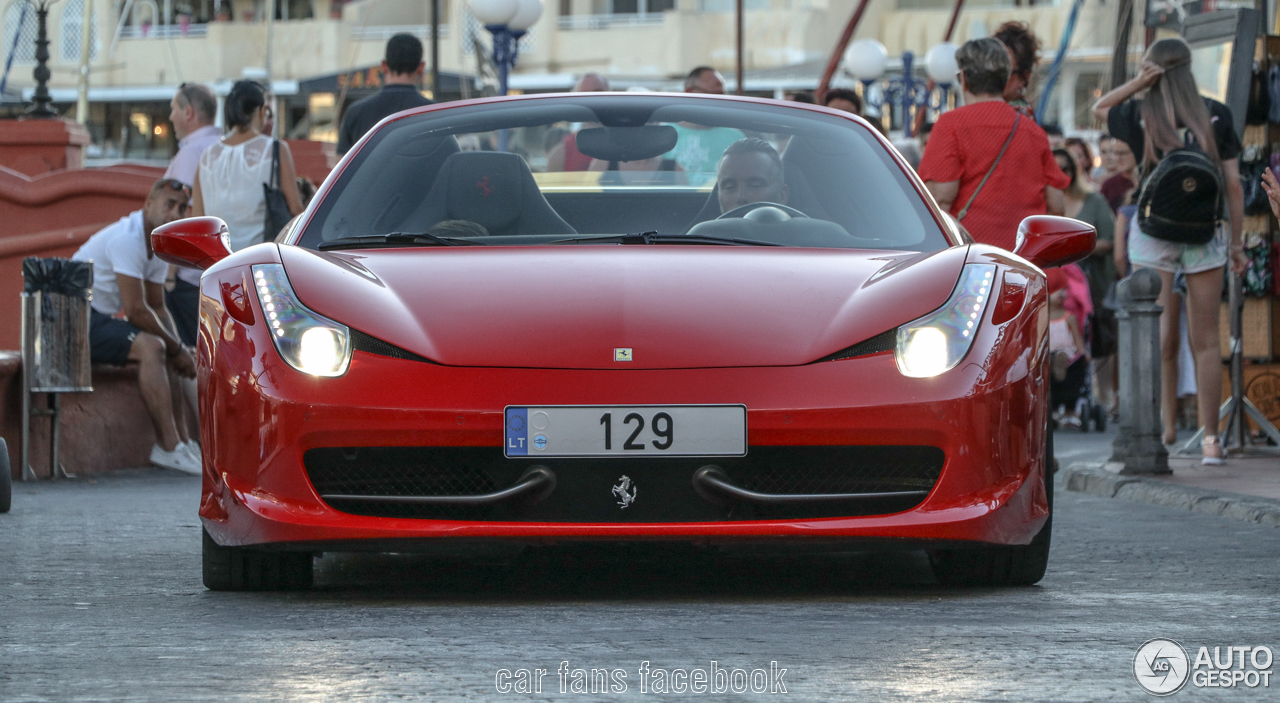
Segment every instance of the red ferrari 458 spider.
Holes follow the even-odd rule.
[[[384,120],[344,158],[303,213],[272,241],[231,253],[224,223],[211,217],[175,221],[153,233],[154,250],[168,261],[202,268],[198,357],[204,474],[201,504],[204,584],[216,590],[308,587],[317,551],[403,551],[495,543],[518,545],[595,541],[924,549],[943,583],[1030,584],[1042,578],[1048,560],[1052,511],[1045,268],[1080,259],[1094,248],[1093,228],[1072,219],[1033,216],[1022,223],[1016,253],[973,243],[937,206],[896,151],[860,118],[813,106],[754,99],[660,94],[573,94],[465,101],[400,113]]]

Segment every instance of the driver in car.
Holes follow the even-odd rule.
[[[786,204],[788,196],[788,187],[785,183],[783,166],[777,150],[766,140],[755,138],[744,138],[733,143],[727,148],[719,162],[717,170],[718,200],[722,214],[752,203],[764,202],[780,204]]]

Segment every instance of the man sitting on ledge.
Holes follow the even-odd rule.
[[[164,286],[168,265],[153,255],[150,236],[155,228],[184,217],[191,190],[178,180],[162,179],[154,184],[143,207],[93,235],[74,255],[73,260],[90,261],[94,266],[90,327],[91,360],[97,362],[122,365],[129,361],[137,361],[140,390],[155,428],[158,444],[151,449],[150,462],[156,465],[198,475],[202,472],[198,446],[188,438],[180,377],[193,378],[196,370],[191,352],[183,346],[164,304]],[[125,320],[115,317],[123,311]]]

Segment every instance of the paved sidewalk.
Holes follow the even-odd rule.
[[[1256,523],[1280,527],[1280,453],[1253,453],[1248,456],[1233,456],[1222,466],[1201,466],[1199,457],[1170,457],[1169,462],[1172,474],[1152,476],[1124,475],[1118,473],[1122,464],[1090,462],[1073,463],[1062,470],[1061,481],[1067,490],[1187,509],[1193,512],[1216,514]]]
[[[1174,474],[1156,477],[1162,480],[1181,485],[1214,491],[1224,491],[1280,501],[1280,453],[1266,455],[1236,456],[1229,457],[1226,464],[1219,466],[1201,466],[1200,456],[1186,457],[1169,457],[1169,463]]]

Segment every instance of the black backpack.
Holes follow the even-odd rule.
[[[1183,244],[1204,245],[1212,240],[1222,219],[1224,196],[1224,182],[1219,168],[1205,152],[1193,144],[1167,152],[1146,178],[1141,190],[1138,203],[1139,227],[1143,233],[1161,240]]]

